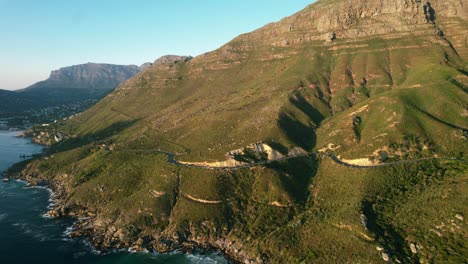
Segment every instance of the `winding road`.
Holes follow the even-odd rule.
[[[191,168],[197,168],[211,170],[233,170],[256,167],[277,162],[298,158],[301,157],[326,155],[323,153],[311,152],[292,156],[288,156],[280,159],[263,161],[233,166],[219,167],[207,166],[203,165],[189,164],[179,161],[175,158],[180,154],[176,154],[165,151],[159,150],[116,150],[122,152],[147,153],[154,153],[166,155],[167,159],[167,162],[175,165],[180,166]],[[393,162],[372,165],[370,166],[363,165],[359,165],[348,163],[340,159],[333,153],[329,153],[328,156],[330,158],[336,163],[340,165],[352,168],[369,169],[385,167],[397,165],[413,163],[425,161],[430,160],[452,160],[457,161],[468,162],[467,160],[457,158],[433,157],[410,160],[404,160]]]
[[[451,158],[438,158],[434,157],[411,160],[404,160],[393,162],[373,165],[371,166],[367,166],[351,164],[344,161],[339,158],[333,153],[327,153],[329,154],[312,152],[281,158],[282,159],[264,161],[242,165],[227,167],[214,167],[191,164],[187,164],[176,160],[176,154],[160,150],[151,150],[115,150],[118,152],[147,153],[147,154],[151,153],[162,154],[167,157],[167,162],[178,166],[204,169],[211,170],[234,170],[255,167],[276,162],[307,156],[327,156],[336,163],[340,165],[352,168],[365,169],[371,169],[418,162],[430,160],[455,160],[467,162],[465,159]],[[179,188],[181,175],[178,172],[177,185],[177,192],[175,200],[177,200],[179,196],[184,198],[187,200],[198,203],[208,205],[218,205],[224,202],[220,200],[209,200],[198,198],[182,192]],[[273,202],[268,205],[283,208],[287,208],[291,205],[283,205],[278,202]],[[149,192],[157,199],[166,193],[158,192],[153,190]]]
[[[146,150],[116,150],[116,152],[121,152],[144,153],[153,153],[166,155],[167,159],[167,162],[175,165],[180,166],[191,168],[197,168],[211,170],[232,170],[237,169],[250,168],[282,161],[288,160],[296,158],[308,156],[312,155],[316,155],[316,153],[306,153],[292,156],[288,156],[280,159],[261,161],[253,163],[248,163],[240,165],[232,166],[227,166],[223,167],[221,166],[217,167],[204,165],[190,164],[176,160],[176,156],[181,155],[179,154],[171,153],[166,151],[158,150],[152,150],[148,149]]]
[[[353,168],[368,169],[376,168],[385,167],[404,164],[420,162],[430,160],[454,160],[459,161],[468,162],[467,160],[455,158],[439,158],[435,157],[425,158],[410,160],[403,160],[394,162],[384,163],[368,166],[351,164],[339,159],[335,154],[332,153],[328,155],[333,161],[340,165]]]
[[[220,204],[223,202],[220,200],[209,200],[197,198],[192,196],[188,194],[182,194],[183,197],[191,201],[203,204],[216,205]]]

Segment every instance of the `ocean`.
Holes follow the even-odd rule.
[[[0,181],[0,263],[5,264],[19,264],[41,263],[56,264],[60,263],[81,264],[87,263],[100,264],[110,263],[123,264],[157,264],[161,263],[176,264],[222,264],[229,263],[221,253],[214,253],[206,255],[175,253],[168,254],[118,252],[107,254],[101,254],[95,250],[85,240],[68,238],[67,233],[73,223],[73,219],[50,219],[43,216],[51,202],[50,197],[51,192],[47,188],[33,187],[27,187],[24,182],[12,180],[6,183]],[[29,139],[15,137],[18,132],[0,131],[0,172],[5,171],[8,167],[21,160],[21,155],[30,155],[40,153],[43,149],[42,147],[31,143]]]

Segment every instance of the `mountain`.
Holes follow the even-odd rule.
[[[27,88],[11,92],[1,91],[0,102],[0,117],[7,118],[14,121],[11,125],[25,125],[36,122],[49,122],[55,119],[71,115],[77,111],[83,111],[101,99],[123,82],[132,77],[149,65],[145,64],[140,67],[133,65],[126,66],[122,65],[88,63],[63,68],[51,72],[50,76],[47,80],[39,82]],[[39,117],[38,112],[44,112]]]
[[[194,58],[166,57],[124,83],[93,107],[72,119],[48,128],[49,134],[60,132],[65,139],[51,147],[49,159],[34,160],[19,175],[33,183],[48,182],[58,193],[58,205],[50,215],[87,217],[76,225],[74,235],[87,237],[97,248],[153,248],[161,252],[194,248],[220,249],[238,263],[403,263],[462,263],[466,259],[467,173],[468,52],[468,6],[460,0],[398,0],[378,1],[344,0],[321,0],[282,20],[238,37],[216,50]],[[37,127],[32,134],[43,132]]]
[[[16,93],[12,91],[6,90],[0,90],[0,96],[1,104],[2,108],[9,109],[13,111],[18,111],[22,109],[26,103],[29,104],[33,102],[27,102],[27,100],[23,98]]]
[[[86,63],[88,64],[76,65],[62,68],[51,72],[50,76],[47,80],[39,82],[25,89],[25,90],[59,88],[64,89],[113,89],[126,80],[140,72],[141,68],[135,65],[118,65],[106,64]]]

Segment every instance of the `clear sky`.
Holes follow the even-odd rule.
[[[47,78],[51,70],[66,66],[91,62],[122,64],[140,64],[153,61],[163,55],[170,54],[195,56],[215,49],[240,34],[245,33],[294,13],[311,4],[314,0],[128,0],[0,0],[0,89],[15,89],[22,88]]]

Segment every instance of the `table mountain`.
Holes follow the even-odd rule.
[[[36,83],[25,89],[28,90],[42,88],[82,89],[100,89],[104,90],[109,89],[113,89],[126,80],[140,72],[140,67],[133,65],[116,65],[108,64],[86,63],[88,64],[76,65],[62,68],[51,72],[50,76],[47,80]]]
[[[12,120],[18,120],[13,125],[29,124],[22,119],[32,122],[46,122],[69,115],[77,111],[82,111],[95,103],[117,87],[121,83],[132,77],[150,64],[145,64],[140,67],[133,65],[119,65],[88,63],[63,68],[51,72],[50,76],[47,80],[39,82],[24,89],[13,91],[2,91],[2,95],[0,98],[0,117],[8,117]],[[36,114],[43,111],[43,114]],[[76,110],[69,111],[72,108]],[[54,109],[58,107],[62,109]]]

